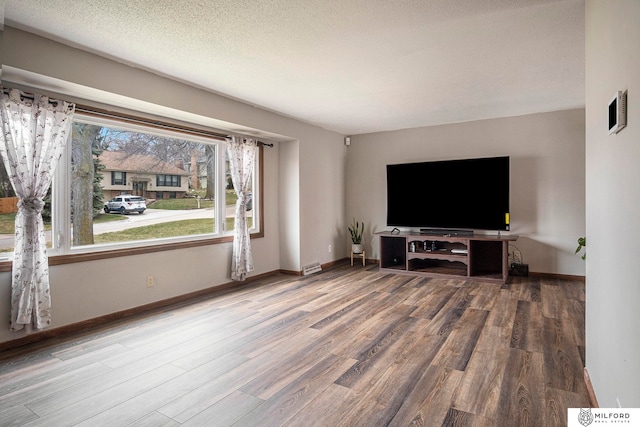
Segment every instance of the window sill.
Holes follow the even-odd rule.
[[[69,264],[90,261],[137,255],[166,251],[175,250],[233,242],[233,236],[225,236],[214,238],[172,243],[142,246],[137,247],[90,252],[75,254],[55,255],[49,256],[49,266]],[[4,260],[0,262],[0,272],[8,272],[12,271],[12,260]],[[252,233],[250,239],[265,237],[262,231],[257,233]]]

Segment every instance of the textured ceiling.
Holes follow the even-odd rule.
[[[584,107],[584,0],[215,0],[5,0],[5,24],[19,28],[236,99],[348,135],[573,108]]]

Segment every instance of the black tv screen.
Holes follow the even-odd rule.
[[[509,156],[499,157],[398,164],[387,165],[387,226],[471,230],[509,230]]]

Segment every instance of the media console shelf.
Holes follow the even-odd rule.
[[[503,235],[499,236],[485,235],[456,236],[452,235],[436,235],[416,233],[399,233],[382,232],[377,234],[380,238],[380,271],[430,276],[455,277],[506,283],[508,276],[508,243],[517,239],[518,235]]]

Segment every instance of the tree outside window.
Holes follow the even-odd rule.
[[[228,166],[223,142],[174,132],[158,132],[154,129],[128,128],[126,124],[110,120],[99,121],[78,116],[74,122],[71,144],[67,144],[68,153],[59,166],[62,170],[53,184],[52,196],[60,206],[47,226],[48,241],[52,242],[51,236],[57,236],[55,250],[63,253],[74,248],[94,250],[108,250],[110,245],[129,244],[145,245],[176,240],[221,235],[232,231],[236,196],[232,186],[228,186]],[[13,250],[14,212],[2,210],[4,205],[10,206],[14,195],[3,166],[0,164],[0,252]],[[123,193],[143,197],[147,208],[144,215],[133,214],[105,213],[104,203]],[[58,179],[68,173],[66,180]],[[248,220],[253,221],[253,210]],[[70,242],[65,249],[64,241]],[[64,181],[71,183],[66,188]]]

